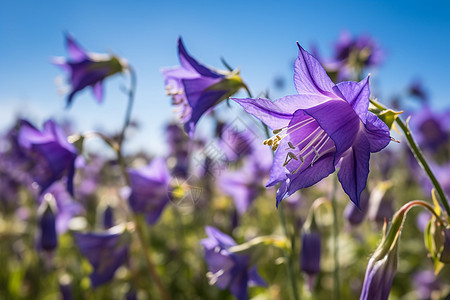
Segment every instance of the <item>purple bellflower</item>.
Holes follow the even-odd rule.
[[[58,238],[56,230],[56,217],[51,207],[48,203],[44,203],[45,207],[43,212],[39,219],[39,229],[40,229],[38,241],[38,246],[37,244],[38,249],[45,251],[52,251],[57,248],[58,242]]]
[[[316,275],[320,272],[321,248],[321,236],[319,232],[314,230],[315,231],[304,231],[301,236],[302,242],[302,246],[300,256],[300,267],[301,271],[306,273],[307,277],[308,285],[310,291],[312,290],[314,279]]]
[[[265,282],[259,275],[255,267],[251,268],[249,264],[250,258],[248,255],[241,255],[233,253],[228,250],[231,246],[236,246],[236,242],[231,237],[212,227],[206,226],[206,231],[208,238],[200,240],[205,250],[205,259],[208,265],[209,270],[208,275],[210,285],[216,285],[222,289],[227,289],[239,300],[244,300],[248,299],[247,286],[254,285],[264,286]]]
[[[215,70],[203,65],[189,55],[186,50],[180,37],[178,43],[178,52],[181,67],[169,68],[161,70],[164,77],[166,88],[166,93],[172,97],[173,101],[173,105],[177,105],[180,111],[180,118],[184,125],[185,132],[192,138],[195,126],[203,114],[220,102],[236,93],[241,87],[245,87],[238,70],[230,71]]]
[[[114,55],[91,53],[86,52],[70,35],[66,35],[66,46],[70,57],[69,59],[59,58],[54,58],[54,64],[58,65],[69,74],[71,86],[71,90],[68,96],[67,102],[67,106],[71,105],[74,96],[80,91],[88,87],[92,87],[94,95],[100,103],[103,98],[103,89],[102,82],[108,77],[118,73],[122,72],[128,68],[127,63],[122,59]]]
[[[116,233],[112,229],[101,233],[74,233],[75,241],[83,256],[87,258],[94,270],[90,275],[91,283],[94,288],[106,283],[112,279],[116,270],[126,261],[128,257],[129,245],[126,240],[126,234],[122,233]]]
[[[64,132],[54,121],[50,120],[45,122],[42,132],[26,121],[23,121],[18,139],[21,146],[27,150],[30,158],[34,158],[36,162],[33,172],[33,179],[39,184],[42,194],[55,182],[65,176],[67,177],[67,189],[72,196],[73,194],[73,179],[75,171],[74,165],[77,154],[76,148],[68,141]]]
[[[365,189],[369,170],[370,153],[380,151],[391,141],[388,127],[377,117],[368,111],[370,90],[368,77],[360,82],[343,82],[336,85],[332,82],[319,62],[299,45],[299,55],[295,63],[294,81],[298,94],[284,97],[273,102],[266,99],[235,99],[246,111],[259,119],[273,130],[274,136],[263,142],[276,151],[269,181],[266,187],[282,182],[276,197],[278,206],[281,200],[300,189],[311,186],[335,171],[335,167],[340,167],[338,177],[344,190],[355,205],[359,206],[361,192]]]
[[[130,179],[130,184],[131,192],[128,198],[129,203],[134,212],[138,213],[142,213],[146,215],[146,221],[151,225],[157,222],[163,210],[169,201],[169,197],[170,193],[169,189],[169,185],[171,177],[165,162],[163,158],[155,158],[148,166],[140,169],[130,169],[127,171]]]

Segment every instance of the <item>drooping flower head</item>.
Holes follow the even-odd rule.
[[[216,285],[222,289],[227,289],[239,300],[244,300],[248,299],[247,289],[248,285],[255,285],[264,286],[265,282],[259,275],[255,267],[251,267],[249,263],[250,257],[246,255],[240,255],[230,252],[229,248],[237,244],[231,237],[212,227],[206,226],[206,231],[208,238],[202,240],[201,243],[205,250],[205,259],[208,265],[209,271],[207,275],[211,285]]]
[[[154,224],[159,218],[163,210],[169,201],[169,192],[170,174],[168,169],[164,160],[156,157],[148,166],[140,169],[130,169],[127,171],[130,179],[130,184],[131,192],[128,198],[129,203],[134,212],[138,213],[142,213],[146,215],[146,219],[149,224]]]
[[[246,111],[259,119],[273,130],[274,136],[263,142],[276,151],[269,181],[265,186],[272,186],[281,182],[277,195],[277,206],[283,198],[291,195],[299,189],[311,186],[335,171],[335,166],[340,166],[338,177],[343,188],[355,205],[359,206],[359,198],[366,185],[369,169],[370,153],[380,151],[390,142],[389,128],[377,117],[368,111],[370,90],[368,77],[360,82],[343,82],[336,85],[332,82],[319,62],[299,45],[299,55],[295,63],[294,80],[298,95],[291,95],[272,101],[265,99],[235,99]]]
[[[188,54],[180,37],[178,43],[178,52],[181,67],[169,68],[161,70],[164,77],[166,88],[166,93],[171,96],[173,100],[173,104],[177,106],[180,111],[180,118],[184,125],[185,130],[192,138],[195,126],[203,114],[220,102],[236,93],[244,84],[240,78],[238,70],[230,71],[217,70],[204,66]]]
[[[74,165],[77,154],[76,148],[68,141],[64,132],[54,121],[50,120],[44,123],[42,132],[28,122],[23,120],[18,139],[21,146],[28,151],[28,156],[36,162],[35,166],[32,172],[34,179],[39,185],[41,189],[41,194],[55,182],[65,176],[67,177],[67,189],[72,196],[73,194],[73,180],[75,169]]]
[[[66,35],[66,45],[69,56],[69,59],[59,58],[54,58],[54,64],[59,65],[63,70],[67,72],[70,78],[71,90],[67,99],[67,106],[71,105],[74,96],[80,91],[87,87],[92,87],[94,95],[100,103],[103,98],[103,80],[112,75],[122,72],[128,68],[127,63],[122,59],[114,55],[106,54],[88,53],[81,47],[77,43],[70,35]]]
[[[75,241],[81,252],[89,261],[93,268],[93,271],[90,275],[91,283],[94,288],[110,281],[114,276],[115,271],[125,262],[128,257],[129,246],[129,242],[125,233],[119,233],[115,232],[115,227],[107,231],[99,233],[74,233]]]

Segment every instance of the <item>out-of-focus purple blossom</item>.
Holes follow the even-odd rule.
[[[225,125],[221,133],[219,142],[219,146],[223,151],[228,162],[234,162],[249,155],[251,155],[254,150],[254,146],[253,146],[256,136],[251,130],[247,129],[238,130],[232,126],[227,126]]]
[[[189,174],[190,163],[191,155],[190,155],[195,148],[195,141],[190,139],[179,125],[172,123],[166,126],[167,142],[169,149],[168,160],[168,164],[172,175],[176,177],[180,177],[187,178]]]
[[[108,229],[114,226],[114,211],[113,209],[109,204],[105,209],[103,213],[103,225],[104,229]]]
[[[383,198],[379,201],[371,201],[374,199],[372,198],[369,200],[368,219],[381,225],[385,220],[389,220],[394,214],[393,199],[389,196],[381,197]]]
[[[370,35],[361,35],[355,38],[347,31],[343,31],[334,46],[334,50],[335,50],[333,58],[324,64],[328,72],[337,73],[337,81],[350,80],[355,80],[360,76],[362,71],[366,68],[380,65],[384,59],[384,53]]]
[[[102,169],[105,163],[103,158],[99,156],[91,156],[87,162],[83,157],[78,157],[75,163],[75,166],[77,170],[77,184],[75,193],[77,198],[82,202],[86,202],[86,199],[93,195],[97,189],[100,183]]]
[[[117,233],[111,230],[101,233],[74,233],[75,241],[83,256],[85,256],[93,267],[93,271],[90,275],[91,283],[92,287],[97,287],[110,281],[114,276],[115,271],[127,260],[129,249],[129,242],[125,233]]]
[[[387,300],[392,286],[393,279],[397,270],[398,260],[398,242],[392,248],[383,255],[379,255],[378,251],[373,255],[369,261],[366,271],[363,286],[360,297],[360,300]]]
[[[308,284],[310,291],[312,289],[314,278],[320,271],[321,247],[321,237],[318,231],[307,230],[302,232],[301,238],[302,242],[300,257],[300,267],[301,271],[306,273],[308,280]]]
[[[143,213],[146,217],[146,221],[150,224],[156,223],[165,207],[170,200],[169,195],[170,194],[169,185],[171,177],[168,170],[164,159],[160,158],[155,158],[147,167],[136,169],[128,169],[127,172],[129,176],[131,192],[128,198],[129,203],[134,212],[139,213]]]
[[[45,205],[44,211],[39,218],[39,232],[38,245],[38,249],[49,252],[55,250],[58,244],[58,237],[56,231],[56,218],[55,214],[52,210],[51,206],[47,202],[43,204]]]
[[[103,98],[103,81],[108,77],[118,73],[122,72],[128,68],[127,63],[122,59],[114,55],[106,54],[88,53],[81,47],[77,43],[70,35],[66,35],[66,46],[70,59],[60,58],[55,58],[53,62],[67,72],[70,78],[71,90],[67,99],[67,106],[71,105],[74,96],[80,91],[88,87],[92,87],[94,95],[100,103]]]
[[[234,201],[237,210],[239,214],[245,213],[250,205],[258,196],[263,185],[263,181],[267,178],[270,168],[271,153],[265,146],[258,154],[246,158],[240,170],[232,171],[228,169],[223,171],[220,175],[219,180],[219,185],[224,193],[232,197]]]
[[[411,95],[418,98],[421,102],[425,103],[428,102],[428,95],[425,90],[421,81],[417,79],[413,81],[409,87],[408,92]]]
[[[420,271],[413,276],[413,280],[414,286],[416,290],[418,298],[426,300],[431,299],[431,294],[432,296],[433,291],[437,291],[441,289],[442,284],[433,271],[429,270],[424,271]]]
[[[74,201],[72,197],[66,190],[62,183],[58,182],[48,188],[45,194],[41,195],[39,199],[40,203],[47,201],[52,201],[56,204],[57,212],[55,212],[56,216],[56,229],[58,234],[62,234],[68,230],[69,223],[72,218],[84,212],[84,210],[80,203]]]
[[[419,230],[423,232],[425,232],[426,227],[432,216],[430,212],[428,211],[421,211],[417,216],[416,221],[416,225]]]
[[[73,298],[71,287],[70,283],[62,283],[60,282],[59,286],[61,298],[63,300],[72,300]]]
[[[418,143],[423,150],[429,151],[434,154],[439,152],[441,150],[446,150],[450,141],[450,127],[446,124],[450,124],[450,111],[446,111],[441,113],[435,113],[425,104],[418,113],[412,115],[411,120],[409,123],[412,131]],[[450,153],[446,154],[450,156]]]
[[[338,177],[344,190],[355,205],[359,206],[361,192],[365,189],[369,170],[370,153],[377,152],[384,148],[391,140],[388,127],[377,117],[368,111],[370,91],[368,77],[360,82],[343,82],[336,85],[332,82],[318,61],[299,45],[299,54],[295,64],[294,80],[298,94],[284,97],[273,102],[266,99],[233,99],[244,107],[246,111],[259,119],[274,131],[274,136],[263,142],[276,151],[270,178],[266,186],[272,186],[281,182],[276,198],[278,204],[284,199],[300,189],[311,186],[335,171],[336,166],[340,168]]]
[[[184,125],[185,132],[192,138],[195,126],[203,114],[220,102],[234,94],[244,85],[238,71],[224,71],[212,69],[201,64],[189,55],[186,50],[180,37],[178,43],[178,53],[181,67],[169,68],[161,70],[164,77],[167,94],[173,97],[173,105],[176,105],[180,111],[180,118]]]
[[[255,267],[250,266],[250,257],[247,255],[241,255],[230,252],[229,248],[236,245],[236,242],[229,236],[212,227],[208,226],[205,228],[208,238],[200,240],[205,250],[205,259],[208,265],[209,270],[208,275],[210,285],[216,285],[222,289],[227,289],[239,300],[244,300],[248,299],[248,294],[247,287],[254,285],[265,286],[266,284],[263,279],[259,276]]]
[[[27,121],[23,121],[18,138],[20,145],[27,150],[28,157],[34,160],[35,166],[32,172],[34,180],[38,183],[41,188],[40,192],[43,193],[55,182],[65,176],[67,177],[67,189],[73,196],[73,179],[75,171],[74,163],[77,156],[77,150],[72,144],[68,142],[65,134],[59,126],[53,120],[45,121],[42,132],[37,129]]]
[[[348,222],[351,226],[355,226],[360,225],[366,215],[369,201],[369,197],[370,195],[368,191],[364,190],[361,195],[360,202],[361,209],[357,208],[356,206],[349,202],[344,212],[344,215]]]

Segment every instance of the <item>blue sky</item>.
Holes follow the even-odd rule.
[[[78,130],[99,129],[112,133],[120,128],[126,104],[125,95],[121,93],[120,86],[127,84],[126,78],[118,77],[106,81],[104,104],[98,105],[88,90],[77,97],[70,110],[65,109],[65,98],[57,93],[55,78],[64,74],[49,62],[53,56],[65,56],[63,33],[67,30],[87,49],[93,52],[113,52],[124,57],[135,67],[138,77],[138,86],[134,116],[141,124],[141,131],[133,139],[133,147],[161,154],[164,122],[175,119],[168,97],[164,95],[164,83],[159,71],[161,67],[177,65],[176,40],[181,35],[189,52],[204,64],[222,68],[219,57],[224,57],[231,65],[240,67],[242,76],[255,95],[269,88],[273,97],[295,93],[292,81],[293,61],[297,54],[296,40],[308,49],[315,43],[323,56],[329,56],[334,41],[344,29],[356,34],[370,33],[386,51],[386,58],[382,67],[372,72],[371,84],[382,100],[403,92],[413,79],[420,78],[430,93],[433,107],[439,109],[450,107],[450,95],[448,91],[450,63],[450,1],[312,1],[231,1],[46,1],[45,5],[38,1],[11,1],[0,8],[0,130],[7,128],[17,114],[27,117],[39,125],[48,117],[73,120]],[[286,90],[276,91],[273,84],[275,76],[286,79]]]

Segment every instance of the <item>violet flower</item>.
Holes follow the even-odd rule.
[[[33,178],[40,186],[42,194],[55,182],[65,176],[67,177],[67,189],[72,196],[73,194],[73,180],[75,169],[74,165],[77,154],[77,150],[72,144],[68,142],[64,132],[54,121],[50,120],[44,123],[42,132],[26,121],[23,121],[18,139],[21,146],[28,150],[29,157],[35,159],[36,165],[33,171]]]
[[[321,247],[321,236],[319,232],[314,230],[312,231],[309,230],[302,232],[301,238],[302,240],[302,246],[300,256],[300,267],[301,271],[306,273],[308,281],[308,286],[310,291],[312,290],[314,278],[320,271]]]
[[[75,241],[83,256],[85,256],[93,267],[93,271],[90,275],[92,287],[97,287],[110,281],[114,276],[115,271],[127,260],[129,248],[126,234],[122,233],[116,233],[111,230],[101,233],[74,233]]]
[[[232,72],[212,69],[203,65],[189,55],[184,47],[181,37],[178,40],[178,53],[181,66],[173,68],[168,68],[161,71],[164,77],[167,94],[173,97],[173,105],[179,106],[180,114],[180,118],[184,125],[185,132],[192,138],[195,126],[203,114],[220,102],[236,93],[240,88],[245,86],[240,77],[238,69]]]
[[[434,291],[438,291],[442,289],[442,284],[433,271],[429,270],[420,271],[413,275],[413,281],[416,291],[419,299],[432,299],[432,294]]]
[[[112,75],[122,72],[128,68],[127,63],[122,59],[114,55],[106,54],[88,53],[81,47],[77,43],[70,35],[66,35],[66,46],[70,59],[58,58],[54,58],[54,64],[59,65],[63,70],[67,72],[70,78],[71,90],[67,99],[67,106],[70,106],[74,96],[80,91],[88,87],[92,87],[94,95],[100,103],[103,98],[103,80]]]
[[[359,207],[360,195],[366,186],[369,169],[370,153],[380,151],[391,141],[388,127],[377,117],[368,111],[370,91],[368,77],[360,82],[343,82],[336,85],[331,81],[318,61],[298,45],[300,52],[295,64],[294,83],[299,94],[284,97],[273,102],[266,99],[234,99],[249,113],[253,115],[272,128],[275,135],[264,142],[276,151],[269,181],[266,187],[282,182],[276,197],[278,206],[279,202],[299,189],[311,186],[335,171],[335,167],[340,167],[338,177],[344,190],[355,204]]]
[[[230,252],[229,248],[237,244],[232,238],[213,227],[207,226],[205,229],[208,238],[200,240],[205,250],[205,259],[208,265],[209,273],[208,271],[209,283],[215,285],[222,289],[227,289],[239,300],[244,300],[248,299],[247,286],[252,285],[264,286],[265,282],[259,275],[255,267],[252,268],[249,263],[250,257],[246,255],[241,255]]]
[[[130,183],[131,193],[128,198],[129,203],[134,212],[138,213],[142,213],[146,215],[146,221],[151,225],[157,222],[163,210],[169,201],[169,192],[170,175],[164,160],[160,158],[155,158],[148,166],[140,169],[130,169],[127,171],[130,179]]]
[[[48,203],[44,203],[45,207],[43,212],[39,219],[39,229],[38,246],[37,244],[38,249],[45,251],[52,251],[57,248],[58,242],[58,238],[56,230],[56,217],[51,207]]]

